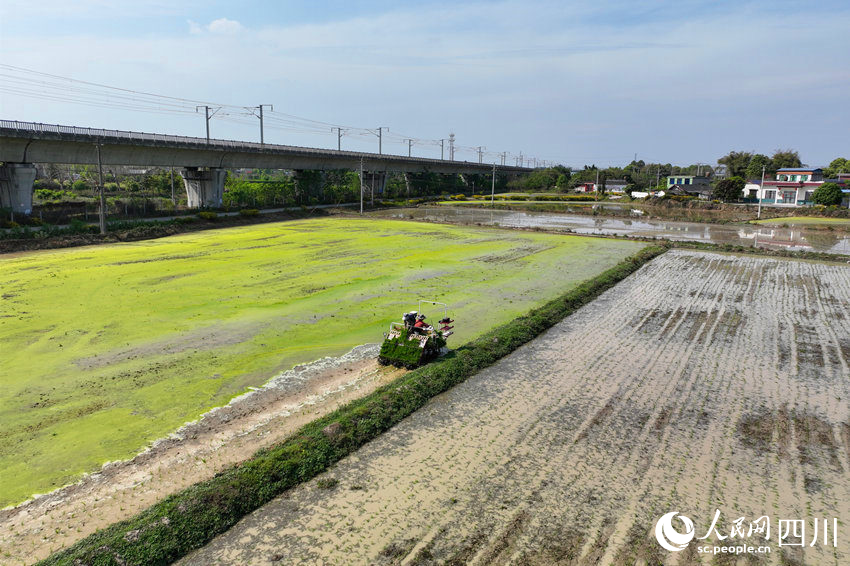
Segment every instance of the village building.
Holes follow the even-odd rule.
[[[711,200],[712,190],[709,178],[705,176],[697,175],[672,175],[667,177],[667,186],[666,193],[671,195],[694,196],[704,200]]]
[[[624,194],[626,187],[630,184],[624,179],[609,179],[604,182],[604,188],[607,193],[618,194]]]
[[[804,206],[813,204],[812,198],[816,189],[825,182],[833,182],[838,184],[842,187],[842,191],[846,196],[842,206],[847,206],[850,199],[849,175],[840,174],[837,179],[824,179],[822,168],[802,168],[782,168],[777,171],[774,179],[765,179],[763,188],[760,180],[751,180],[745,185],[744,194],[746,199],[756,201],[761,200],[761,204],[769,204],[785,206]]]

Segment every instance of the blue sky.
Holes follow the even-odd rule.
[[[5,0],[0,5],[0,63],[86,81],[196,101],[227,105],[210,123],[212,137],[253,140],[259,137],[258,121],[238,109],[270,102],[276,112],[266,125],[266,142],[335,148],[337,139],[330,125],[348,126],[342,148],[376,151],[377,137],[356,128],[388,127],[383,151],[407,154],[409,137],[416,155],[439,156],[440,146],[426,142],[457,134],[459,159],[478,160],[471,147],[486,146],[485,161],[497,160],[497,152],[509,152],[509,163],[519,154],[575,166],[627,164],[637,152],[639,159],[685,164],[711,163],[732,149],[769,153],[780,148],[795,148],[809,165],[824,165],[836,156],[850,156],[850,62],[850,5],[846,1],[666,2],[549,2],[532,0],[493,2],[327,2],[283,1],[211,2],[78,0],[74,2]],[[57,95],[37,75],[14,71],[15,85],[32,78],[30,89],[0,88],[0,118],[203,136],[204,120],[191,111],[166,113],[133,111],[133,104],[92,106],[78,103],[74,89]],[[11,84],[9,68],[0,69],[0,80]],[[33,89],[44,89],[48,96],[32,97]],[[285,114],[315,121],[288,119]]]

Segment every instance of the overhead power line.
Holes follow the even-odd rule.
[[[446,139],[438,140],[418,137],[385,128],[363,128],[321,121],[276,111],[268,105],[249,107],[219,102],[190,99],[119,87],[52,74],[7,64],[0,62],[0,93],[32,99],[103,108],[165,115],[196,114],[198,108],[206,108],[204,114],[208,139],[210,120],[242,125],[256,125],[255,118],[261,118],[261,139],[263,127],[278,130],[308,135],[327,136],[334,134],[337,138],[337,148],[341,149],[341,137],[364,140],[378,137],[380,154],[383,142],[405,146],[410,155],[414,146],[439,146],[443,157]],[[455,152],[474,153],[481,162],[484,156],[504,161],[504,155],[513,155],[506,152],[487,151],[481,147],[459,146],[450,142],[449,159],[453,159]],[[263,113],[264,106],[269,108]]]

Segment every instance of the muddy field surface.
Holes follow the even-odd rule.
[[[772,552],[739,558],[739,564],[850,564],[850,402],[850,266],[674,250],[665,254],[533,342],[446,393],[320,477],[278,498],[181,563],[192,564],[736,564],[734,557],[699,553],[700,545],[766,545]],[[704,537],[719,510],[716,532],[676,553],[662,549],[654,534],[657,519],[673,510],[693,520],[696,537]],[[805,520],[805,546],[779,545],[782,520]],[[771,521],[768,539],[756,533],[728,538],[740,517],[744,528],[764,515]],[[810,546],[816,517],[821,521],[814,546]],[[824,543],[823,519],[831,529]]]
[[[88,475],[76,483],[16,507],[0,510],[0,564],[30,564],[110,524],[130,517],[171,494],[212,476],[227,467],[250,458],[258,450],[280,442],[300,426],[400,376],[405,371],[377,365],[378,344],[358,346],[341,357],[327,357],[282,373],[265,385],[232,400],[228,405],[214,409],[193,423],[189,423],[132,459],[107,465],[100,472]]]

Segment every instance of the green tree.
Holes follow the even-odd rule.
[[[718,159],[717,162],[720,164],[724,164],[727,166],[729,176],[742,176],[746,174],[746,171],[753,157],[753,154],[749,152],[744,152],[732,151],[725,156]]]
[[[827,182],[820,185],[814,192],[811,200],[816,204],[828,206],[839,205],[842,199],[842,194],[841,189],[838,184],[829,182]]]
[[[713,192],[713,198],[727,202],[739,200],[742,196],[743,190],[746,183],[743,178],[737,176],[719,181],[715,186]]]
[[[745,171],[745,179],[761,179],[763,168],[766,176],[772,176],[775,172],[771,159],[765,155],[761,154],[756,154],[751,159]]]
[[[824,171],[824,176],[827,178],[835,178],[840,173],[850,173],[850,159],[843,158],[839,157],[839,158],[834,159]]]
[[[775,151],[771,159],[771,161],[774,171],[783,168],[791,168],[802,167],[802,163],[799,156],[798,152],[790,149],[780,150]]]
[[[562,192],[567,190],[569,183],[569,173],[562,173],[558,175],[556,185],[557,190]]]
[[[73,182],[72,186],[72,190],[76,192],[86,192],[92,190],[90,185],[83,179],[80,179]]]
[[[152,195],[169,196],[171,192],[171,174],[170,170],[161,170],[151,173],[145,174],[140,181],[141,186],[144,192]],[[175,190],[181,186],[182,180],[177,172],[175,172]]]

